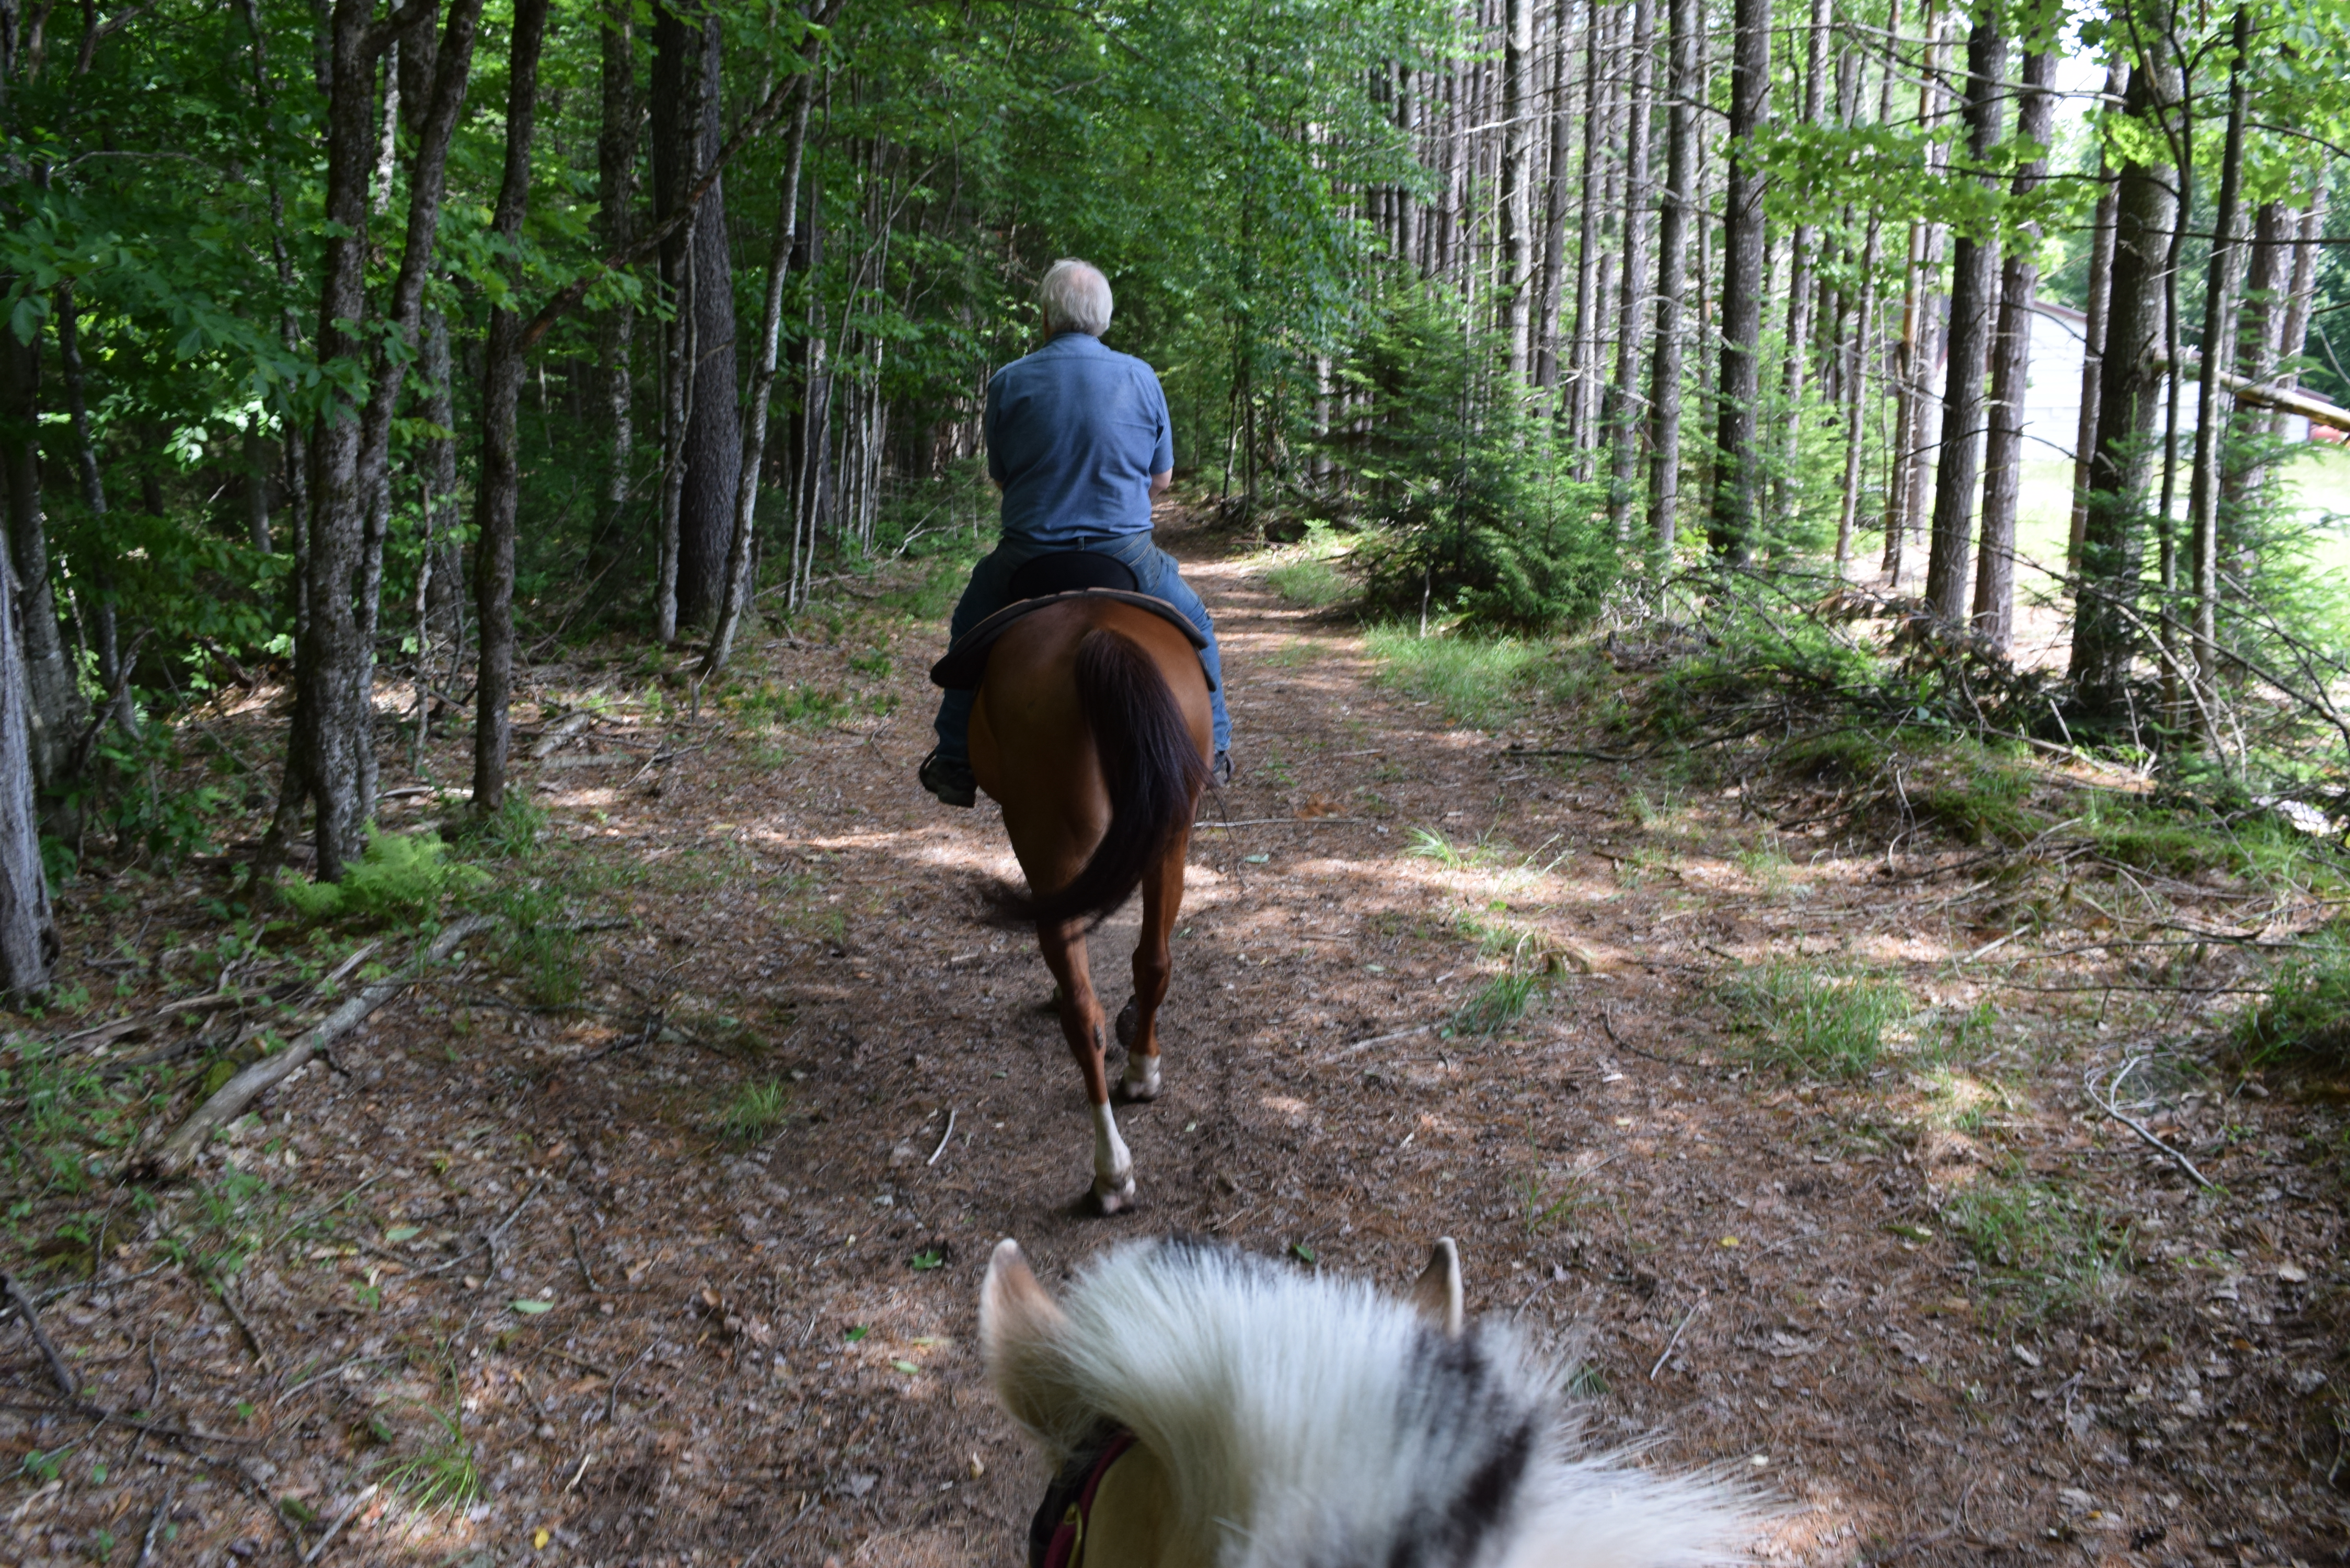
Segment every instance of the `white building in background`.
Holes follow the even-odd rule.
[[[2074,459],[2078,428],[2082,371],[2085,352],[2085,318],[2083,313],[2059,305],[2035,301],[2031,320],[2030,362],[2024,407],[2025,462]],[[2180,388],[2179,432],[2183,435],[2196,429],[2197,387],[2191,380]],[[2300,442],[2310,439],[2310,421],[2301,415],[2285,415],[2281,434],[2286,441]],[[2168,382],[2157,396],[2168,397]]]

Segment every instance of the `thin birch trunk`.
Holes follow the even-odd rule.
[[[1648,530],[1662,569],[1668,566],[1676,539],[1679,472],[1684,325],[1683,301],[1687,235],[1694,197],[1696,47],[1702,15],[1701,0],[1668,0],[1667,127],[1667,176],[1659,204],[1658,230],[1658,290],[1655,344],[1650,369],[1650,426]]]
[[[2092,485],[2092,469],[2098,428],[2102,358],[2105,351],[2116,241],[2117,183],[2107,153],[2101,150],[2097,180],[2102,192],[2095,208],[2086,286],[2085,344],[2074,451],[2074,493],[2065,565],[2068,578],[2079,569]],[[2106,103],[2118,105],[2128,93],[2130,67],[2118,60],[2108,67],[2103,97]]]
[[[1617,357],[1608,421],[1611,446],[1609,512],[1612,528],[1619,543],[1630,541],[1638,492],[1641,421],[1639,410],[1640,331],[1647,268],[1644,223],[1648,197],[1648,152],[1653,41],[1652,0],[1634,0],[1627,116],[1620,281],[1617,306]]]
[[[2017,518],[2023,449],[2023,403],[2029,375],[2031,322],[2036,281],[2037,224],[2027,225],[2005,257],[2000,288],[1998,331],[1993,342],[1989,430],[1985,449],[1980,549],[1972,601],[1972,626],[1977,638],[2002,656],[2012,648]],[[2017,172],[2011,193],[2019,202],[2031,196],[2046,178],[2054,106],[2053,54],[2043,47],[2026,56],[2022,71],[2018,137],[2043,150]]]
[[[2221,437],[2220,389],[2233,369],[2239,286],[2244,250],[2237,236],[2251,72],[2251,24],[2249,6],[2240,1],[2232,23],[2228,117],[2210,254],[2207,265],[2193,471],[2189,500],[2189,533],[2193,647],[2189,667],[2199,688],[2195,708],[2206,750],[2215,758],[2225,754],[2216,719],[2220,658],[2217,644]],[[2182,371],[2175,359],[2171,370],[2174,380]]]

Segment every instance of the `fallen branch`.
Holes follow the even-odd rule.
[[[295,1044],[244,1068],[202,1105],[160,1147],[139,1163],[143,1172],[164,1179],[183,1174],[212,1134],[239,1115],[262,1094],[289,1077],[326,1047],[359,1023],[418,977],[413,972],[371,984],[339,1007]],[[456,920],[440,935],[423,955],[424,963],[443,962],[466,938],[493,924],[487,917],[472,916]]]
[[[2118,1097],[2121,1083],[2144,1061],[2143,1057],[2132,1057],[2118,1072],[2105,1096],[2099,1096],[2094,1085],[2094,1073],[2085,1075],[2084,1085],[2095,1102],[2111,1117],[2129,1128],[2145,1142],[2174,1161],[2203,1189],[2216,1191],[2216,1184],[2204,1176],[2185,1154],[2165,1143],[2144,1125],[2120,1109]]]
[[[68,1400],[78,1400],[79,1382],[43,1328],[31,1297],[13,1274],[0,1276],[6,1295],[48,1365],[53,1378]]]
[[[321,1557],[352,1517],[373,1498],[380,1490],[380,1483],[371,1483],[363,1489],[331,1521],[317,1542],[300,1559],[305,1565],[314,1563]]]

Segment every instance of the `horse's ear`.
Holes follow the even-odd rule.
[[[1429,1262],[1414,1282],[1410,1293],[1413,1304],[1448,1336],[1459,1336],[1464,1326],[1463,1293],[1457,1245],[1451,1237],[1440,1238],[1432,1249]]]
[[[980,1307],[980,1333],[983,1359],[991,1381],[1009,1415],[1033,1429],[1045,1430],[1056,1424],[1054,1395],[1059,1381],[1054,1375],[1066,1318],[1028,1265],[1016,1241],[1007,1238],[995,1246],[983,1287]]]

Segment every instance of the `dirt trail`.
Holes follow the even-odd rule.
[[[1936,1210],[1998,1152],[2044,1170],[2103,1160],[2180,1237],[2235,1237],[2246,1217],[2197,1203],[2170,1163],[2085,1116],[2022,1022],[2002,1025],[1978,1071],[2018,1085],[1972,1132],[1918,1132],[1898,1082],[1816,1086],[1748,1069],[1724,1039],[1721,976],[1742,961],[1813,951],[1920,962],[1975,943],[1925,884],[1884,882],[1877,855],[1741,868],[1759,833],[1719,791],[1520,758],[1380,686],[1352,628],[1281,605],[1255,565],[1177,535],[1222,634],[1241,770],[1198,836],[1166,1019],[1166,1095],[1121,1113],[1145,1207],[1111,1222],[1072,1218],[1090,1142],[1034,947],[979,924],[975,880],[1013,869],[993,811],[938,808],[911,782],[929,739],[928,627],[894,645],[893,713],[705,733],[708,750],[655,771],[612,732],[536,764],[561,866],[583,904],[636,922],[590,951],[589,1012],[528,1009],[475,974],[389,1011],[342,1052],[349,1076],[310,1071],[242,1133],[227,1158],[305,1208],[367,1185],[343,1240],[261,1255],[236,1286],[268,1371],[213,1295],[176,1271],[58,1303],[52,1329],[86,1351],[99,1397],[257,1438],[250,1482],[166,1450],[41,1490],[20,1476],[5,1515],[22,1560],[77,1560],[97,1519],[135,1536],[169,1474],[189,1563],[238,1541],[283,1551],[249,1493],[296,1497],[304,1541],[355,1495],[362,1466],[473,1446],[488,1491],[469,1513],[361,1507],[336,1554],[372,1562],[1014,1563],[1038,1488],[1033,1467],[980,1383],[972,1297],[992,1241],[1017,1236],[1048,1280],[1119,1236],[1184,1229],[1315,1266],[1402,1282],[1438,1233],[1460,1239],[1472,1312],[1499,1313],[1588,1360],[1601,1438],[1661,1432],[1652,1462],[1729,1466],[1790,1506],[1762,1550],[1797,1562],[2310,1561],[2343,1535],[2276,1414],[2330,1358],[2278,1260],[2330,1253],[2330,1217],[2279,1215],[2258,1251],[2218,1270],[2151,1268],[2139,1326],[2005,1325]],[[1495,1038],[1437,1030],[1501,971],[1510,945],[1550,956],[1549,1000]],[[858,649],[780,642],[752,653],[775,687],[837,681]],[[2263,1127],[2249,1104],[2230,1167],[2247,1196],[2293,1144],[2287,1117]],[[1123,999],[1132,912],[1096,934],[1093,964],[1113,1011]],[[783,1089],[780,1125],[732,1141],[718,1123],[744,1089]],[[16,1451],[79,1435],[68,1423],[18,1415],[0,1423]],[[594,672],[540,672],[546,696],[595,686]],[[12,1342],[15,1386],[41,1386]]]

